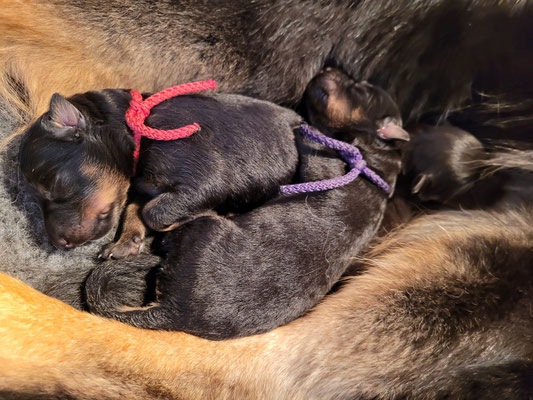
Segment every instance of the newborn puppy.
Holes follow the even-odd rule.
[[[381,222],[389,194],[362,176],[345,186],[322,192],[281,196],[250,212],[225,218],[208,216],[197,218],[168,234],[170,251],[157,278],[157,302],[146,309],[126,310],[120,308],[119,299],[127,298],[129,288],[135,287],[135,276],[119,273],[112,264],[96,268],[86,282],[86,299],[91,311],[143,328],[171,330],[180,330],[211,339],[226,339],[265,332],[299,317],[321,300],[356,256],[373,237]],[[401,128],[401,120],[397,105],[386,92],[367,83],[356,83],[338,70],[328,69],[310,83],[307,92],[307,108],[311,122],[323,132],[358,146],[368,165],[393,187],[401,164],[401,153],[398,140],[408,140],[409,136]],[[336,152],[301,137],[298,143],[301,161],[299,169],[300,180],[305,182],[336,177],[346,174],[347,165]]]
[[[301,118],[292,111],[267,102],[236,95],[215,94],[211,95],[184,95],[167,100],[152,110],[145,124],[158,129],[171,129],[197,122],[202,129],[188,138],[171,141],[142,140],[140,160],[133,182],[136,196],[125,212],[123,232],[118,242],[105,247],[101,256],[119,258],[140,252],[146,229],[140,218],[154,230],[165,230],[194,216],[218,207],[241,211],[274,197],[281,183],[290,183],[297,169],[298,157],[293,130],[301,123]],[[132,176],[134,143],[124,118],[131,96],[127,90],[105,90],[75,95],[66,99],[57,94],[52,97],[49,111],[40,117],[25,134],[19,153],[21,171],[27,183],[34,189],[42,207],[46,229],[51,242],[60,247],[69,248],[103,236],[116,224],[125,206]]]
[[[416,195],[422,202],[431,202],[456,207],[488,206],[494,203],[501,195],[502,182],[499,176],[485,176],[486,164],[490,156],[486,151],[482,143],[467,131],[448,125],[435,127],[423,125],[419,125],[413,132],[412,139],[405,149],[404,156],[404,172],[411,183],[411,193]]]

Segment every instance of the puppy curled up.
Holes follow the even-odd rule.
[[[137,274],[128,275],[110,263],[95,269],[86,282],[87,303],[92,311],[142,328],[180,330],[211,339],[224,339],[261,333],[287,323],[303,314],[320,301],[349,265],[374,236],[382,220],[389,194],[364,177],[360,177],[345,186],[329,191],[280,196],[249,212],[227,217],[205,216],[194,219],[168,234],[169,252],[156,278],[157,302],[144,309],[123,309],[119,300],[129,297],[128,290],[136,285],[130,281],[139,279]],[[356,83],[338,70],[328,69],[313,80],[308,88],[306,98],[310,121],[324,133],[358,146],[368,166],[393,187],[400,169],[401,142],[408,139],[408,134],[400,128],[401,121],[396,104],[384,90],[366,83]],[[300,155],[299,181],[312,181],[340,176],[346,173],[346,164],[335,152],[307,139],[299,138],[297,142]]]
[[[348,279],[338,292],[328,296],[305,316],[269,333],[230,341],[207,341],[183,333],[141,330],[81,312],[43,294],[4,274],[0,274],[0,371],[4,398],[29,399],[162,399],[335,399],[530,399],[533,392],[533,343],[531,339],[533,299],[533,214],[529,208],[518,212],[446,211],[417,219],[379,245],[358,275]],[[140,263],[137,257],[115,261],[121,273],[130,274],[138,269],[127,264]],[[137,286],[146,286],[140,278]]]
[[[119,258],[139,253],[146,233],[145,224],[156,230],[164,230],[191,217],[218,207],[231,211],[242,210],[273,197],[282,183],[291,183],[297,167],[298,157],[293,130],[300,125],[301,119],[295,112],[269,103],[241,96],[225,94],[179,96],[166,101],[152,110],[146,124],[159,129],[170,129],[197,122],[202,129],[189,138],[172,141],[142,140],[140,161],[132,181],[134,142],[124,117],[132,96],[126,90],[104,90],[76,95],[66,99],[57,94],[52,97],[49,110],[26,131],[19,151],[20,167],[25,180],[34,191],[40,202],[49,239],[59,248],[71,248],[103,236],[115,226],[125,206],[131,182],[133,186],[131,200],[125,212],[121,236],[116,243],[105,247],[101,254],[105,258]]]
[[[412,139],[405,149],[403,170],[411,184],[411,193],[417,196],[419,200],[425,203],[445,204],[453,207],[472,207],[487,206],[500,194],[497,186],[486,180],[482,180],[483,162],[489,157],[482,143],[469,132],[450,125],[435,126],[423,125],[418,125],[412,129]]]
[[[443,205],[454,208],[479,208],[506,209],[510,207],[520,207],[530,204],[533,199],[531,166],[532,152],[528,150],[517,150],[495,145],[491,142],[483,143],[471,133],[450,125],[437,126],[419,125],[411,130],[412,139],[404,150],[404,163],[403,168],[413,194],[426,206],[430,207]]]

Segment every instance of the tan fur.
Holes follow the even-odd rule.
[[[120,236],[126,238],[130,238],[136,234],[140,234],[142,238],[144,238],[147,230],[140,216],[141,207],[142,206],[135,202],[127,205],[127,206],[124,212],[123,234]]]
[[[363,112],[363,108],[361,107],[353,108],[350,114],[350,119],[352,122],[356,122],[361,120],[366,117],[365,116]]]
[[[27,115],[34,117],[46,111],[52,94],[58,92],[66,97],[84,91],[115,87],[136,88],[142,91],[151,91],[175,83],[171,73],[164,77],[157,73],[158,69],[142,68],[143,59],[151,57],[132,41],[127,43],[114,43],[110,48],[106,42],[106,35],[96,27],[69,18],[69,8],[64,8],[59,14],[55,6],[44,0],[26,0],[20,1],[0,0],[0,47],[0,96],[23,116]],[[23,97],[29,99],[27,105],[22,101],[20,91],[21,86],[27,91]]]
[[[365,118],[364,114],[361,107],[354,108],[350,107],[349,103],[346,98],[342,97],[334,96],[328,103],[326,113],[330,125],[332,126],[341,128],[346,126],[348,124],[357,122]]]
[[[115,216],[116,220],[120,216],[121,212],[125,205],[127,198],[127,194],[130,184],[129,180],[124,176],[112,169],[90,164],[85,164],[82,169],[83,174],[96,183],[91,194],[85,200],[83,204],[83,220],[87,219],[91,220],[97,217],[109,205],[114,204],[116,209]]]
[[[531,223],[523,214],[509,213],[506,226],[492,214],[446,213],[417,221],[385,241],[376,248],[369,261],[373,266],[364,273],[350,279],[338,293],[331,295],[306,316],[267,334],[224,342],[212,342],[180,333],[145,331],[78,311],[54,299],[47,297],[6,275],[0,275],[0,360],[0,388],[34,393],[68,393],[78,399],[122,398],[229,399],[311,399],[344,398],[349,393],[386,393],[392,397],[408,391],[416,396],[417,390],[423,390],[425,379],[432,374],[459,367],[463,359],[477,361],[479,354],[473,343],[481,343],[485,361],[500,362],[507,352],[491,342],[491,332],[506,327],[513,319],[513,314],[482,329],[467,331],[450,347],[439,347],[440,333],[426,330],[420,319],[433,310],[418,310],[419,315],[413,315],[398,302],[398,294],[429,286],[445,288],[448,280],[475,283],[481,271],[469,264],[468,258],[452,254],[449,249],[460,249],[465,238],[485,232],[524,246],[532,246]],[[531,349],[510,338],[513,348],[522,348],[522,357],[532,357]]]
[[[0,318],[1,345],[0,388],[15,388],[19,390],[36,390],[43,393],[54,393],[59,387],[63,387],[78,398],[120,398],[139,399],[158,398],[161,393],[171,394],[173,398],[202,398],[210,392],[217,393],[219,384],[226,386],[224,382],[231,374],[224,375],[224,370],[235,361],[250,365],[250,361],[261,349],[253,338],[246,340],[248,346],[211,342],[183,334],[141,330],[75,310],[59,301],[45,296],[28,287],[21,282],[1,274],[0,287],[0,303],[2,307]],[[30,331],[38,326],[40,332],[38,341]],[[30,316],[41,315],[37,320]],[[245,390],[234,387],[232,391]]]

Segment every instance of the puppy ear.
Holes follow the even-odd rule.
[[[401,126],[401,122],[388,117],[378,122],[379,127],[377,131],[378,132],[378,136],[384,140],[395,140],[410,141],[410,136]]]
[[[83,115],[75,106],[62,96],[56,93],[52,97],[49,111],[41,118],[41,124],[45,130],[50,131],[55,138],[63,140],[74,140],[80,138],[80,131],[86,128],[86,121]]]
[[[413,186],[411,190],[411,194],[417,194],[422,190],[425,185],[429,184],[429,183],[431,179],[429,175],[427,174],[420,174],[415,179],[413,183]]]

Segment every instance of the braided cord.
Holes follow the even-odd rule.
[[[145,120],[150,114],[150,110],[157,105],[169,99],[177,96],[216,88],[216,83],[212,80],[202,81],[187,83],[168,88],[152,95],[144,100],[139,92],[135,90],[130,91],[131,96],[130,105],[126,113],[126,123],[132,131],[135,147],[133,156],[134,160],[133,174],[135,174],[140,152],[140,143],[143,136],[153,140],[175,140],[187,137],[200,129],[199,125],[195,123],[171,130],[160,130],[149,127],[145,125]]]
[[[318,181],[287,185],[280,186],[280,194],[288,194],[305,193],[329,190],[347,185],[358,177],[362,173],[371,181],[387,193],[390,193],[390,186],[374,171],[369,168],[364,160],[358,148],[345,142],[340,141],[326,136],[317,131],[312,130],[307,124],[300,125],[300,132],[308,138],[320,144],[338,151],[343,159],[347,162],[351,169],[348,173],[342,176]]]

